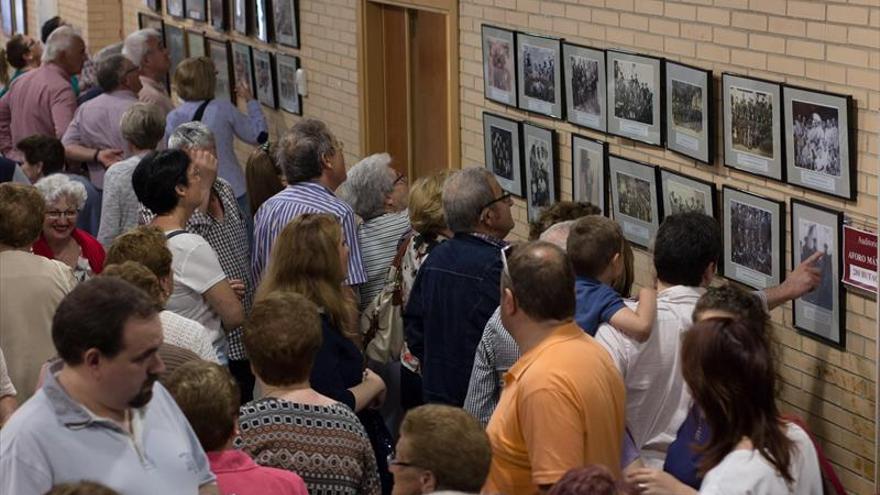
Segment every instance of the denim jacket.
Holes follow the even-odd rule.
[[[459,233],[433,250],[419,270],[403,315],[406,341],[411,351],[422,363],[423,394],[425,402],[446,404],[461,407],[464,403],[476,349],[487,321],[498,306],[500,299],[500,278],[502,267],[499,245],[473,235]]]

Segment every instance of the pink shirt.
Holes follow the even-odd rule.
[[[23,160],[23,155],[15,146],[20,140],[35,134],[41,134],[60,138],[66,131],[76,109],[76,98],[70,83],[70,75],[55,63],[45,63],[39,68],[30,70],[15,80],[6,94],[0,101],[0,150],[6,157],[16,160]]]
[[[123,158],[127,158],[130,154],[130,146],[122,135],[120,123],[123,115],[132,105],[138,102],[137,96],[132,91],[125,89],[118,89],[109,93],[104,93],[86,102],[76,110],[72,121],[63,136],[62,141],[64,145],[76,144],[95,149],[119,149],[123,151]],[[97,189],[103,189],[104,166],[96,162],[87,162],[91,181]]]
[[[144,103],[154,104],[159,107],[165,116],[174,109],[174,105],[171,99],[167,94],[164,83],[145,76],[141,76],[140,80],[142,84],[142,88],[139,93],[139,100]]]
[[[258,466],[246,453],[236,450],[207,452],[211,470],[216,475],[219,488],[222,495],[262,495],[266,494],[281,495],[308,495],[308,491],[302,478],[293,472],[281,469]]]

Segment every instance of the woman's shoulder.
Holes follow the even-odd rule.
[[[359,420],[355,413],[347,406],[339,402],[328,404],[312,404],[296,402],[270,397],[251,401],[241,406],[240,411],[242,421],[251,418],[269,415],[286,416],[296,416],[304,419],[309,417],[335,421],[338,425],[354,425],[358,428],[362,428]],[[333,423],[323,423],[330,427]]]

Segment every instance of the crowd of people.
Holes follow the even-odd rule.
[[[0,494],[424,494],[428,493],[591,494],[733,493],[818,495],[840,484],[801,421],[781,414],[775,399],[778,360],[766,312],[820,286],[819,251],[808,257],[780,285],[750,294],[732,286],[709,287],[722,255],[721,229],[715,220],[696,211],[667,216],[653,242],[654,283],[631,298],[634,277],[633,254],[618,225],[588,203],[559,202],[544,209],[531,226],[529,242],[506,241],[515,224],[511,197],[485,167],[466,167],[408,181],[389,154],[370,155],[347,170],[343,146],[325,122],[302,118],[270,145],[259,106],[248,103],[249,116],[212,97],[215,87],[210,59],[183,60],[173,78],[184,103],[168,110],[148,100],[164,89],[153,84],[147,98],[136,96],[134,73],[168,55],[154,31],[141,30],[127,37],[118,56],[111,54],[96,63],[101,93],[72,111],[57,110],[48,121],[36,105],[77,100],[71,81],[86,55],[83,41],[69,25],[48,32],[41,65],[27,69],[0,99],[0,145],[12,169],[0,186]],[[120,144],[88,137],[89,105],[102,107]],[[79,226],[90,193],[76,162],[92,164],[87,180],[101,198],[97,224]],[[256,146],[243,172],[231,150],[232,135]],[[66,118],[79,123],[77,144],[65,143]],[[36,150],[19,144],[37,135],[46,145]]]

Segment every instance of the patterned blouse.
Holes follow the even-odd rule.
[[[363,427],[351,409],[340,403],[329,406],[322,406],[296,403],[274,398],[266,398],[250,402],[241,407],[239,420],[240,426],[240,437],[236,439],[235,446],[248,454],[260,465],[289,470],[299,475],[305,482],[311,495],[378,495],[381,491],[376,461],[370,442]]]

